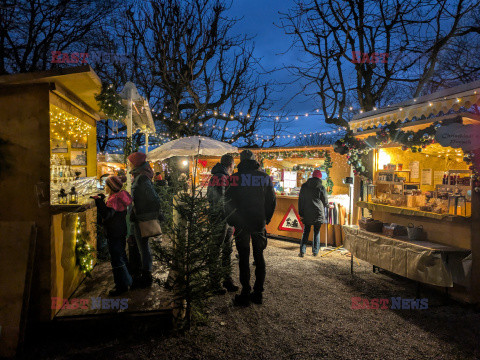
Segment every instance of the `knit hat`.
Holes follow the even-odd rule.
[[[132,163],[133,167],[136,168],[140,166],[146,162],[146,154],[139,152],[135,152],[128,156],[128,160]]]
[[[314,170],[312,176],[313,177],[320,179],[322,178],[322,174],[320,170]]]
[[[122,190],[124,181],[122,180],[125,180],[118,176],[111,176],[106,179],[106,183],[113,192],[117,192],[121,190]]]
[[[240,161],[249,160],[255,160],[255,156],[253,152],[247,149],[247,150],[242,151],[240,154]]]

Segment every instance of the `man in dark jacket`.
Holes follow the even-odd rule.
[[[265,279],[265,262],[262,251],[267,247],[267,242],[265,226],[271,221],[276,205],[276,198],[271,179],[267,174],[259,169],[260,165],[255,159],[254,154],[249,150],[244,150],[240,155],[240,161],[237,172],[230,177],[229,187],[226,192],[228,220],[229,224],[235,227],[235,240],[239,258],[240,281],[242,285],[242,291],[240,295],[236,295],[234,301],[235,305],[248,306],[250,301],[261,304],[262,300],[263,287]],[[253,256],[256,264],[254,292],[250,295],[250,270],[249,266],[250,238],[252,242]]]
[[[235,164],[234,159],[231,155],[226,154],[222,156],[220,162],[215,165],[211,172],[212,176],[209,181],[207,193],[208,200],[211,206],[212,212],[210,219],[212,221],[225,222],[224,229],[218,238],[211,254],[210,265],[210,275],[212,283],[212,287],[217,294],[225,294],[226,291],[221,287],[220,283],[223,276],[223,287],[230,292],[234,292],[239,289],[235,285],[231,276],[231,264],[232,242],[233,228],[226,223],[225,202],[225,194],[229,181],[229,177],[233,172]],[[221,262],[222,269],[219,270],[216,266],[221,251],[222,255]]]
[[[320,229],[322,223],[326,223],[325,208],[328,203],[328,199],[326,190],[321,181],[322,175],[320,170],[315,170],[312,175],[312,178],[308,179],[307,182],[302,185],[299,196],[298,204],[299,214],[304,225],[304,230],[300,245],[300,251],[299,256],[303,258],[306,251],[306,247],[312,224],[314,229],[314,235],[312,248],[313,256],[317,256],[320,245]]]

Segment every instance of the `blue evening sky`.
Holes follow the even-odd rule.
[[[284,13],[295,4],[292,0],[234,0],[228,14],[241,19],[235,28],[236,32],[255,36],[255,51],[256,57],[260,58],[261,65],[267,70],[280,69],[272,74],[264,75],[266,79],[270,79],[286,85],[280,87],[281,92],[275,95],[276,103],[275,109],[286,111],[290,114],[299,114],[310,113],[308,118],[302,117],[288,125],[288,132],[294,133],[303,132],[310,132],[330,130],[330,126],[325,124],[322,117],[311,113],[317,106],[313,98],[301,95],[292,100],[291,99],[301,88],[300,84],[294,82],[293,76],[289,74],[288,70],[281,68],[295,63],[302,55],[301,50],[291,49],[292,37],[286,35],[281,27],[281,16],[279,12]]]

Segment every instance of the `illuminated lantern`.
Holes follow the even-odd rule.
[[[78,194],[75,189],[75,187],[73,187],[72,186],[71,191],[69,194],[69,203],[72,204],[77,204],[78,202]]]
[[[58,201],[60,205],[67,204],[67,199],[68,197],[65,191],[66,190],[62,188],[60,191],[60,193],[58,195]]]

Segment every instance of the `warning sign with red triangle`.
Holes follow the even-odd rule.
[[[303,232],[304,226],[300,219],[300,218],[293,204],[292,203],[288,209],[280,224],[278,228],[279,230],[297,232]]]

